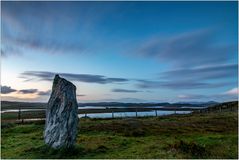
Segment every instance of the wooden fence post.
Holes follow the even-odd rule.
[[[136,109],[136,118],[137,116],[137,107]]]
[[[157,116],[157,110],[155,110],[156,118]]]
[[[18,116],[18,120],[22,119],[21,118],[21,109],[19,107]]]

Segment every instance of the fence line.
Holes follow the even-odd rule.
[[[238,107],[233,105],[215,105],[214,107],[200,108],[182,108],[170,107],[158,108],[146,107],[138,108],[140,107],[121,108],[116,108],[96,109],[78,109],[78,114],[85,114],[85,117],[87,117],[87,114],[107,113],[111,113],[113,115],[110,117],[115,118],[115,113],[130,112],[135,112],[135,117],[138,117],[138,112],[155,112],[155,116],[157,117],[158,115],[158,111],[174,111],[174,114],[177,114],[177,111],[190,111],[193,113],[208,113],[212,111],[216,111],[221,112],[224,110],[232,111],[237,110],[238,112]],[[24,120],[24,113],[28,112],[31,113],[30,115],[35,112],[38,112],[37,116],[38,115],[39,117],[41,112],[42,114],[41,116],[45,117],[45,110],[39,111],[43,108],[39,109],[40,108],[31,109],[27,110],[27,111],[21,108],[18,108],[17,116],[17,120],[23,122]],[[28,117],[27,119],[31,118],[32,117]],[[40,118],[38,117],[33,117],[36,118]]]

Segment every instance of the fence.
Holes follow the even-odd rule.
[[[199,109],[183,108],[154,108],[146,107],[142,108],[132,107],[130,108],[116,108],[96,109],[80,109],[78,110],[78,114],[84,114],[86,118],[88,116],[86,115],[93,114],[110,113],[111,114],[111,118],[115,118],[117,113],[124,113],[128,112],[135,113],[135,117],[138,117],[140,112],[153,112],[154,114],[154,116],[159,116],[158,111],[173,111],[176,115],[177,111],[194,111]],[[11,112],[5,112],[3,111],[1,115],[2,120],[17,120],[23,122],[24,122],[24,120],[43,119],[45,118],[45,109],[40,109],[38,108],[34,109],[30,109],[18,108],[18,110],[14,110]]]
[[[229,104],[225,105],[216,105],[212,107],[202,108],[190,108],[170,107],[159,108],[147,107],[140,107],[116,108],[112,107],[110,108],[106,107],[105,109],[100,108],[98,109],[80,109],[78,110],[78,114],[84,114],[86,118],[88,114],[92,114],[109,113],[111,114],[111,118],[116,118],[115,114],[120,113],[127,112],[131,112],[131,113],[135,112],[135,117],[138,117],[140,112],[154,112],[154,116],[159,116],[158,111],[172,111],[175,115],[179,111],[189,111],[193,113],[206,113],[213,112],[218,111],[216,112],[229,111],[238,111],[238,109],[237,105],[232,104]],[[1,115],[2,120],[6,120],[8,119],[12,120],[16,120],[23,123],[23,122],[27,120],[31,120],[36,119],[34,120],[44,119],[45,117],[45,109],[40,108],[30,109],[19,108],[18,111],[16,109],[15,112],[3,113]]]

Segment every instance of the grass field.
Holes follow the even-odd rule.
[[[79,132],[75,148],[56,150],[44,145],[43,138],[44,122],[34,122],[23,124],[2,123],[1,138],[1,158],[66,158],[141,158],[233,158],[238,159],[238,121],[237,112],[222,112],[220,113],[199,114],[187,115],[174,115],[162,117],[129,118],[125,119],[80,119]]]

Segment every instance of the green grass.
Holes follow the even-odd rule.
[[[27,111],[27,112],[25,111],[23,112],[21,112],[20,119],[27,119],[31,118],[29,119],[40,118],[45,118],[45,111],[33,111],[35,112]],[[1,120],[5,122],[7,121],[11,121],[19,119],[18,118],[18,112],[9,112],[5,113],[2,113],[1,116]]]
[[[177,115],[161,117],[133,118],[121,119],[80,119],[79,132],[76,147],[69,149],[62,149],[58,150],[52,149],[44,144],[43,139],[44,122],[37,122],[25,124],[12,124],[2,123],[1,152],[1,158],[37,158],[41,159],[46,158],[63,158],[67,159],[76,158],[142,158],[226,158],[238,158],[238,151],[237,112],[225,112],[223,113],[197,114],[189,115]]]

